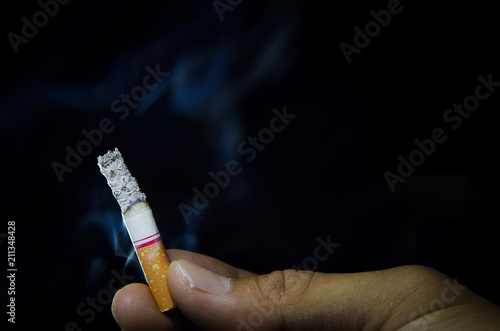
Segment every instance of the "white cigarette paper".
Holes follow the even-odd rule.
[[[161,312],[174,308],[175,306],[168,290],[166,278],[167,270],[170,263],[151,210],[146,201],[146,196],[140,189],[135,178],[130,173],[123,160],[121,154],[116,147],[114,151],[109,151],[104,155],[98,157],[98,165],[102,174],[105,176],[114,196],[119,204],[122,212],[123,219],[151,291]]]

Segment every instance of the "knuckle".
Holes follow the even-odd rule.
[[[299,271],[291,269],[284,270],[276,271],[269,274],[260,276],[256,278],[255,287],[256,285],[255,292],[257,295],[259,300],[263,300],[270,302],[279,307],[284,305],[291,306],[300,303],[310,288],[314,278],[314,272],[310,271]]]
[[[394,279],[400,284],[404,284],[402,291],[408,293],[433,295],[440,292],[443,286],[443,281],[446,276],[440,272],[429,267],[418,265],[408,265],[406,266],[398,267],[399,277]]]
[[[429,267],[424,266],[420,265],[408,265],[397,268],[400,270],[402,276],[406,278],[414,281],[418,283],[425,281],[429,282],[440,281],[444,275],[438,271]]]

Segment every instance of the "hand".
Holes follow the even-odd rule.
[[[433,269],[420,266],[405,266],[379,271],[348,274],[327,274],[318,272],[289,270],[272,272],[266,275],[258,275],[236,268],[210,257],[182,250],[167,250],[171,262],[167,277],[168,287],[178,308],[163,314],[159,311],[148,287],[142,284],[131,284],[118,291],[113,300],[112,311],[119,325],[125,330],[184,330],[185,326],[179,318],[180,312],[203,329],[212,330],[384,330],[494,330],[500,330],[500,307],[475,294],[454,280]]]

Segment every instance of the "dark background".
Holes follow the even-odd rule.
[[[6,34],[20,32],[24,15],[32,22],[32,15],[41,9],[36,1],[8,2],[2,7],[2,70],[0,151],[4,209],[0,228],[3,276],[7,268],[7,221],[16,221],[16,328],[28,323],[60,329],[73,320],[83,330],[116,329],[110,311],[109,282],[123,272],[134,281],[144,281],[120,218],[120,210],[96,164],[96,157],[117,146],[150,202],[166,247],[188,249],[213,256],[260,274],[301,264],[314,253],[318,237],[341,244],[327,260],[317,263],[317,271],[342,273],[382,269],[405,264],[420,264],[439,269],[495,303],[500,303],[497,272],[498,256],[498,163],[497,159],[499,92],[493,93],[456,131],[443,121],[443,112],[474,92],[480,75],[499,81],[498,20],[493,2],[437,3],[429,1],[402,1],[403,10],[348,63],[339,47],[340,42],[353,43],[355,25],[362,29],[372,18],[369,11],[386,9],[388,1],[326,3],[301,1],[243,1],[225,14],[222,23],[211,1],[70,1],[15,54]],[[201,188],[210,181],[209,172],[222,170],[231,158],[239,161],[243,171],[187,225],[177,207],[181,202],[192,206],[193,188]],[[428,138],[437,126],[444,129],[448,137],[404,183],[398,183],[393,194],[383,176],[386,171],[397,173],[398,155],[406,156],[417,147],[413,141]],[[55,161],[65,164],[66,146],[74,148],[85,138],[81,131],[96,129],[103,118],[110,118],[116,127],[59,183],[51,165]],[[124,121],[110,109],[112,101],[141,83],[147,65],[171,73]],[[236,151],[239,144],[269,125],[273,108],[282,109],[298,116],[250,163]],[[8,301],[6,276],[0,290],[3,308]],[[100,298],[102,304],[89,313],[88,298]]]

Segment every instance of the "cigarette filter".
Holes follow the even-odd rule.
[[[166,276],[168,267],[170,263],[151,210],[146,200],[146,196],[140,189],[135,178],[130,173],[123,160],[121,154],[116,147],[114,151],[109,151],[104,155],[98,157],[98,165],[102,174],[105,176],[114,196],[118,202],[122,212],[122,216],[140,263],[146,279],[154,298],[161,312],[169,310],[175,307],[167,286]]]

